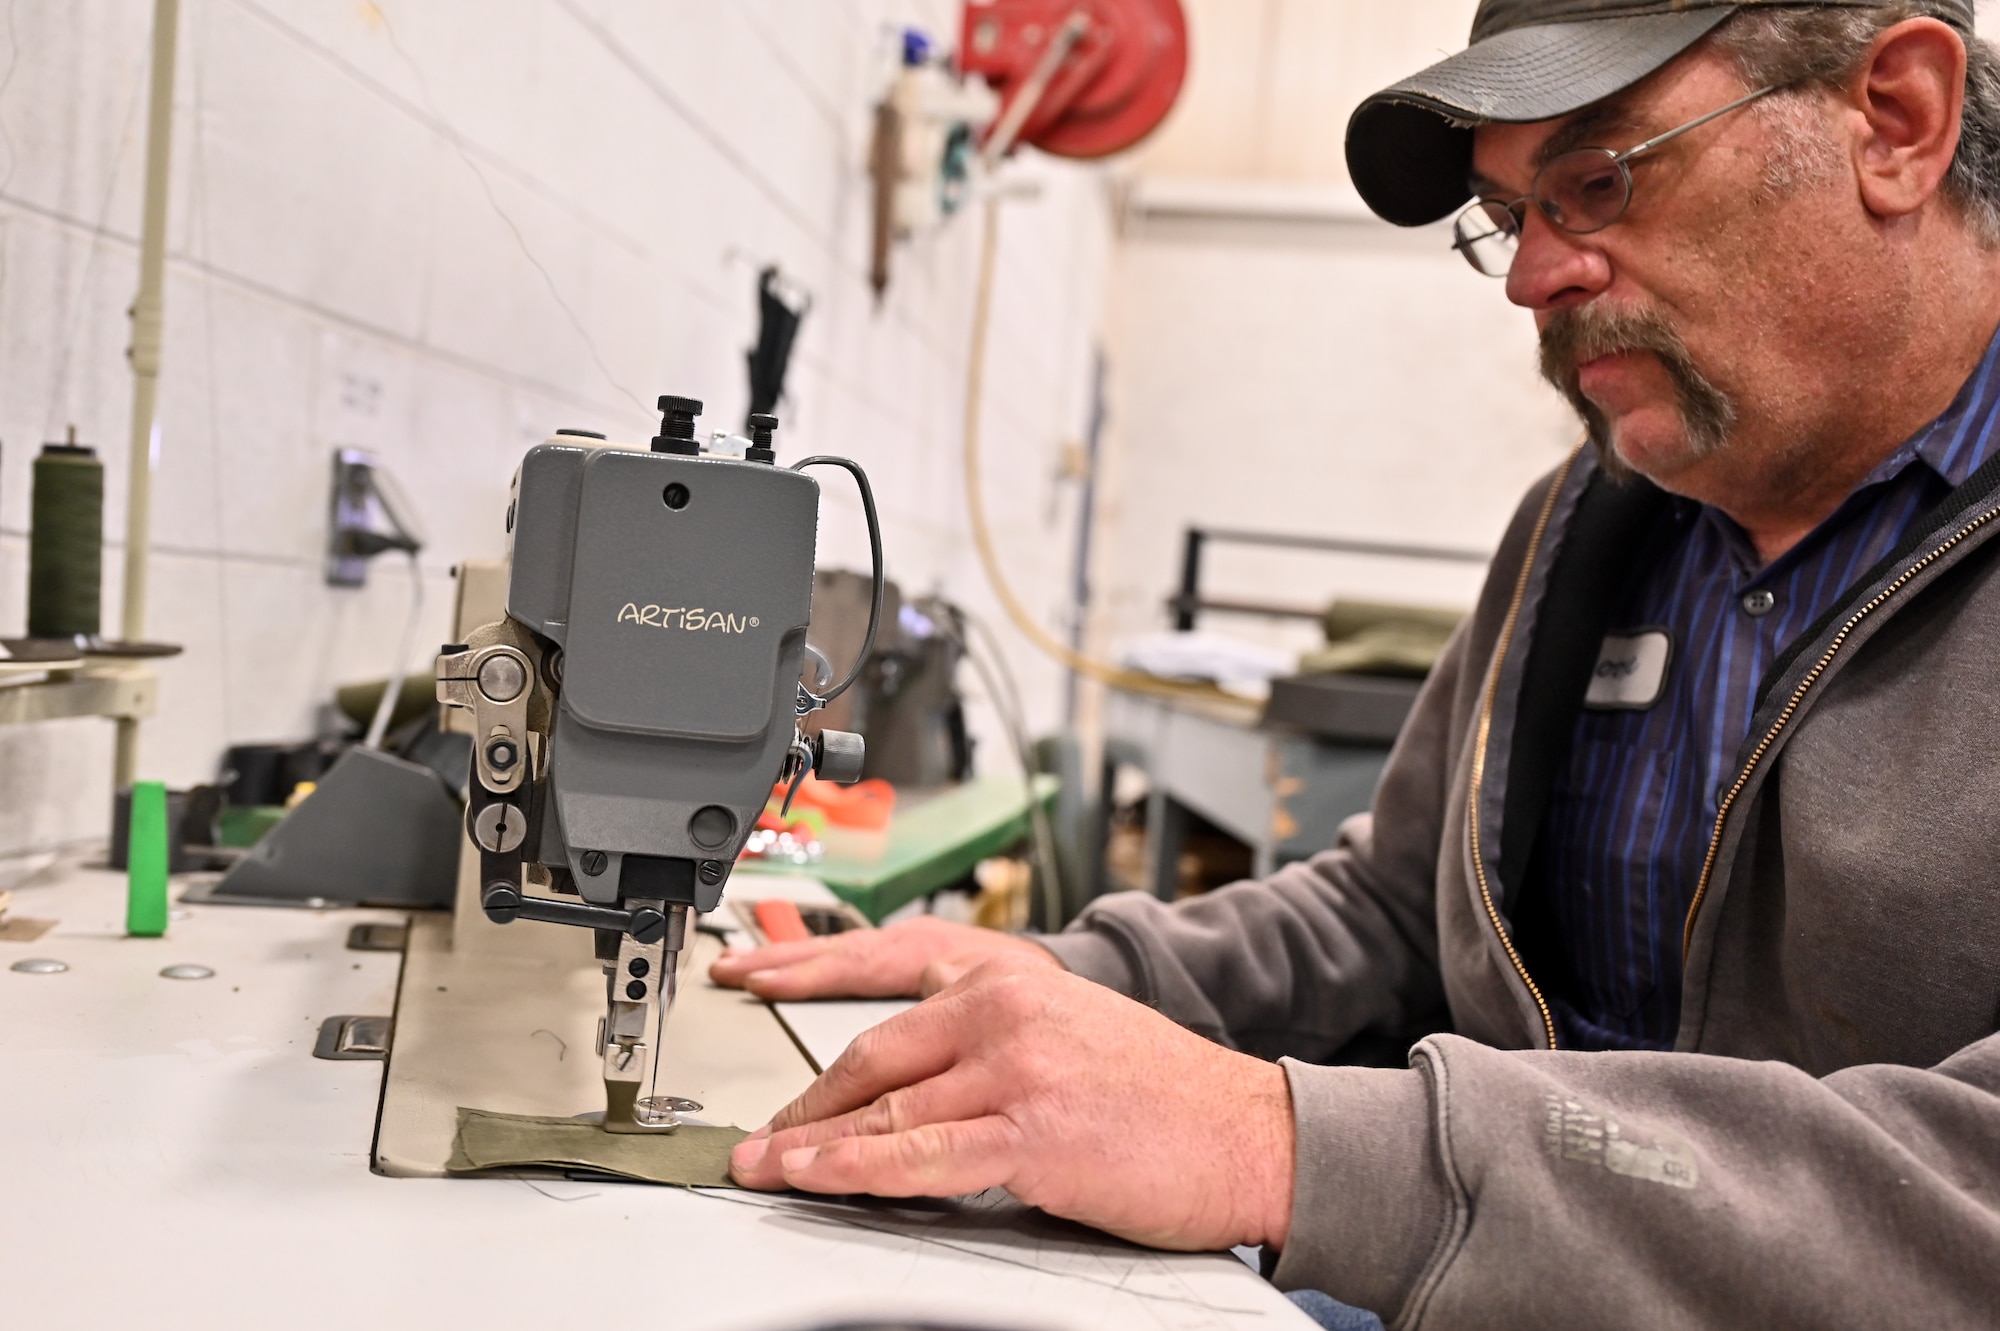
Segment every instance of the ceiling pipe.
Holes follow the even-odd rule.
[[[121,637],[129,643],[145,640],[152,476],[158,453],[157,405],[163,328],[165,242],[170,178],[179,0],[155,0],[138,294],[131,309],[132,337],[129,355],[134,378],[129,449],[125,563]],[[135,776],[139,722],[131,717],[117,720],[114,789],[129,788]]]

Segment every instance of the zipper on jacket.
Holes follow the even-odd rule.
[[[1558,1048],[1556,1028],[1548,1002],[1528,972],[1501,919],[1489,879],[1481,836],[1481,802],[1492,721],[1502,669],[1511,646],[1535,564],[1557,502],[1582,451],[1581,447],[1571,454],[1554,478],[1536,522],[1509,609],[1502,626],[1479,719],[1470,782],[1468,812],[1470,852],[1475,876],[1486,914],[1506,954],[1539,1010],[1550,1049]]]
[[[1684,967],[1690,951],[1697,918],[1710,886],[1727,818],[1748,781],[1782,733],[1788,728],[1809,691],[1815,686],[1858,626],[1936,561],[2000,515],[2000,507],[1992,507],[1972,519],[1898,577],[1846,621],[1808,673],[1803,678],[1752,753],[1721,802],[1700,877],[1685,921],[1682,954]]]

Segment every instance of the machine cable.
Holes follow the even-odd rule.
[[[840,696],[857,681],[873,654],[885,597],[885,566],[878,514],[870,483],[862,467],[850,459],[829,455],[816,455],[802,460],[791,467],[794,472],[815,466],[834,466],[848,471],[855,479],[862,501],[868,529],[872,563],[872,599],[870,617],[864,643],[847,676],[820,697],[822,705]]]

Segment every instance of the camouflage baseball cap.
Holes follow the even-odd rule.
[[[1741,9],[1768,6],[1876,8],[1883,0],[1482,0],[1474,19],[1468,49],[1366,99],[1350,119],[1345,147],[1352,180],[1375,213],[1397,225],[1414,226],[1441,220],[1468,201],[1473,124],[1530,123],[1565,116],[1621,91],[1661,68]],[[1970,35],[1974,28],[1973,0],[1919,0],[1917,7]]]

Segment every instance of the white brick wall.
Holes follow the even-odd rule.
[[[971,218],[898,254],[896,281],[879,311],[866,285],[868,112],[886,72],[888,24],[909,20],[944,35],[957,6],[932,0],[183,0],[150,633],[189,647],[162,667],[161,715],[144,729],[140,774],[182,784],[210,777],[226,743],[300,736],[334,684],[387,673],[408,595],[402,570],[383,560],[363,592],[328,589],[321,580],[330,449],[346,443],[378,450],[415,500],[429,540],[423,654],[444,637],[452,563],[501,551],[505,484],[522,449],[563,425],[647,438],[659,392],[691,392],[710,403],[705,426],[741,422],[756,266],[774,260],[816,297],[793,363],[783,453],[845,452],[869,466],[883,508],[891,574],[915,592],[939,588],[998,620],[963,536],[959,426],[979,228]],[[72,420],[108,461],[107,534],[123,532],[127,308],[134,290],[150,4],[140,0],[14,6],[15,72],[0,101],[12,155],[0,176],[0,634],[22,629],[30,460]],[[1023,159],[1043,195],[1009,207],[989,379],[990,506],[1017,583],[1037,608],[1060,609],[1074,499],[1055,475],[1058,447],[1081,432],[1111,246],[1105,193],[1094,169]],[[109,725],[68,721],[0,732],[0,855],[103,834],[109,798]],[[859,505],[832,479],[821,532],[824,563],[866,566]],[[1057,722],[1057,672],[1017,652],[1037,726]],[[975,707],[986,766],[1005,765],[996,727]],[[119,551],[107,550],[106,625],[117,624]],[[488,190],[548,276],[530,264]]]

